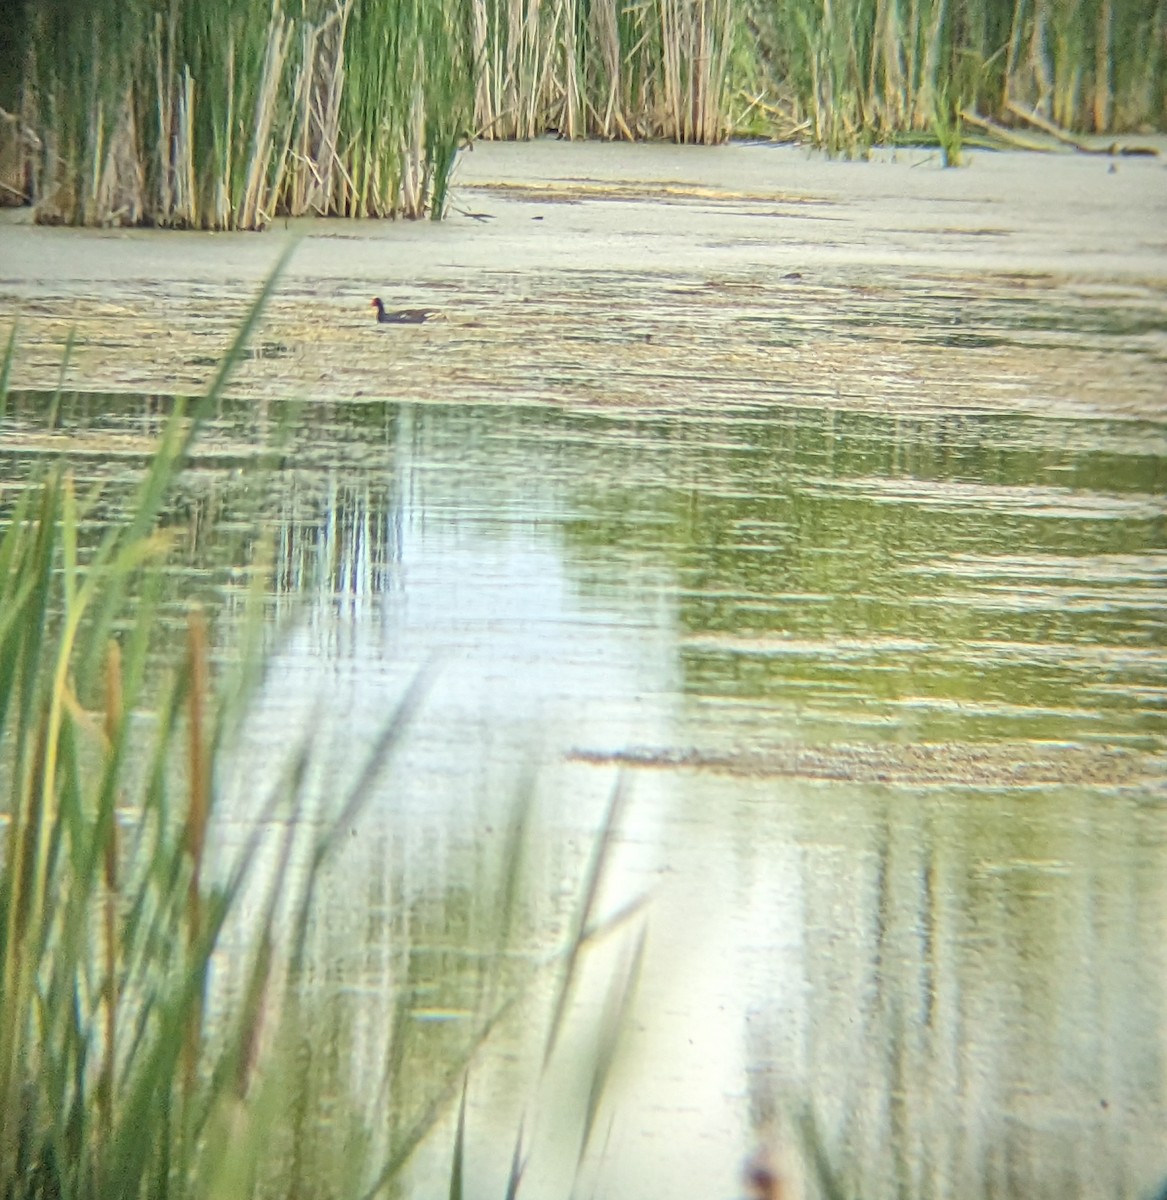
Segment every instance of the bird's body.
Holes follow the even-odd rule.
[[[393,311],[387,311],[379,297],[370,302],[377,311],[377,322],[384,324],[420,324],[425,322],[436,315],[436,310],[421,308],[412,308]]]

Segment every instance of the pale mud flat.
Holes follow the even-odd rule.
[[[740,145],[712,148],[545,142],[478,146],[461,155],[447,222],[279,221],[266,235],[36,228],[19,212],[0,215],[0,330],[19,322],[13,387],[55,388],[67,339],[75,338],[66,387],[171,394],[203,389],[261,283],[290,238],[299,244],[233,388],[240,395],[634,407],[783,401],[887,411],[1014,410],[1082,416],[1167,416],[1167,160],[972,151],[965,169],[942,170],[934,153],[880,151],[870,162],[831,162],[799,149]],[[391,307],[432,306],[440,316],[421,327],[378,327],[368,303],[376,293]]]

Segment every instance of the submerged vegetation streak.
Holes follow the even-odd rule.
[[[262,229],[277,215],[442,216],[457,149],[469,138],[530,138],[554,129],[561,136],[716,143],[733,134],[809,140],[834,152],[857,153],[876,139],[921,136],[941,143],[947,162],[958,163],[962,120],[1103,132],[1162,128],[1167,110],[1167,2],[1157,0],[774,0],[262,0],[98,0],[81,7],[64,0],[15,0],[15,32],[0,62],[0,202],[32,202],[41,222],[154,225],[223,229]]]

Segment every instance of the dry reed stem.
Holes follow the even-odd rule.
[[[172,185],[172,165],[171,134],[174,127],[174,93],[170,82],[173,72],[173,25],[167,24],[167,53],[165,59],[163,53],[163,15],[157,13],[151,35],[153,51],[158,130],[155,154],[159,190],[159,206],[162,219],[168,223],[174,218],[174,195]]]
[[[1109,128],[1113,104],[1111,90],[1111,69],[1113,14],[1112,0],[1102,0],[1099,10],[1095,51],[1095,73],[1092,111],[1094,131],[1103,132]]]
[[[265,208],[272,208],[264,191],[264,179],[270,166],[272,154],[272,130],[277,100],[282,81],[283,68],[292,31],[291,26],[279,11],[274,11],[269,26],[263,71],[256,101],[246,187],[242,203],[234,215],[234,226],[244,229],[260,228],[263,223],[261,215]]]

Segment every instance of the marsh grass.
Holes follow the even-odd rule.
[[[636,4],[615,0],[471,0],[475,57],[475,122],[478,135],[485,138],[530,138],[553,129],[566,139],[587,136],[632,140],[639,138],[715,143],[729,136],[729,62],[740,25],[741,7],[737,0],[659,0]]]
[[[456,150],[470,129],[472,96],[470,29],[465,7],[450,0],[363,0],[354,7],[346,3],[347,29],[344,84],[339,101],[337,175],[331,211],[353,216],[422,215],[428,208],[436,218],[442,214]]]
[[[330,835],[318,839],[298,899],[288,892],[296,820],[287,819],[242,958],[226,963],[219,945],[264,837],[261,821],[229,870],[208,875],[207,836],[214,809],[212,780],[223,711],[212,699],[205,619],[193,610],[173,684],[153,709],[154,743],[143,764],[131,761],[142,742],[148,633],[155,611],[149,578],[135,586],[137,616],[121,641],[111,637],[112,621],[93,616],[112,580],[124,586],[163,551],[164,541],[155,531],[111,538],[82,568],[77,550],[80,505],[66,476],[58,473],[19,500],[0,546],[0,724],[7,744],[3,770],[10,790],[0,906],[0,1181],[9,1197],[199,1196],[269,1194],[286,1177],[280,1132],[288,1126],[286,1096],[300,1014],[287,998],[288,973],[279,967],[280,915],[291,901],[300,914],[291,939],[307,924],[314,880],[334,848]],[[359,1142],[363,1130],[356,1116],[329,1141],[320,1135],[321,1096],[308,1085],[297,1126],[318,1152],[306,1165],[317,1172],[342,1167],[339,1140]],[[372,751],[357,786],[367,792],[412,713],[410,692]],[[303,800],[301,762],[268,807],[270,815],[293,816]],[[207,1001],[216,973],[235,978],[234,1001],[208,1018]],[[165,453],[142,488],[141,512],[177,459]],[[97,679],[83,677],[86,641],[106,647]],[[356,1195],[369,1163],[349,1164],[349,1195]],[[356,802],[350,795],[341,814],[351,820]],[[296,1180],[319,1191],[324,1177]]]
[[[18,163],[12,170],[43,223],[156,225],[209,229],[260,229],[277,215],[442,216],[457,149],[470,137],[532,137],[554,127],[563,135],[717,142],[728,136],[728,66],[739,25],[739,0],[594,0],[202,0],[197,4],[171,4],[161,0],[97,0],[82,11],[62,0],[16,6],[27,19],[16,30],[24,51],[6,69],[21,79],[18,95],[2,105],[5,154]]]
[[[1021,105],[1065,128],[1105,132],[1162,126],[1167,118],[1166,9],[1161,0],[1068,0],[836,0],[592,0],[472,0],[475,68],[474,112],[478,136],[530,138],[552,129],[564,137],[651,138],[710,143],[736,133],[806,138],[833,152],[861,153],[874,141],[927,132],[944,136],[955,151],[960,119],[949,98],[959,96],[976,110],[1008,123],[1012,105]]]
[[[254,834],[233,867],[214,882],[207,875],[206,848],[214,794],[212,780],[224,709],[213,703],[206,620],[194,609],[172,684],[159,698],[147,693],[146,661],[159,590],[150,567],[166,550],[156,519],[200,425],[216,403],[273,286],[273,275],[240,331],[208,395],[189,407],[177,406],[128,517],[87,550],[78,535],[92,497],[79,497],[61,469],[17,497],[0,542],[0,775],[6,790],[0,885],[0,1186],[7,1197],[244,1195],[263,1181],[264,1150],[277,1112],[257,1071],[262,1030],[278,989],[274,963],[275,917],[284,902],[291,841],[285,837],[254,929],[251,954],[237,966],[239,1001],[210,1025],[204,1008],[222,934],[261,834]],[[372,753],[365,777],[383,763],[408,714],[409,696]],[[299,800],[293,785],[277,802],[294,807]],[[14,342],[10,339],[0,378],[7,379]],[[143,722],[154,726],[153,746],[145,749]],[[313,863],[322,862],[330,847],[322,842]]]
[[[7,116],[22,132],[28,192],[42,223],[145,224],[210,229],[260,229],[278,213],[400,216],[440,215],[455,151],[471,121],[470,44],[464,6],[452,0],[203,0],[197,4],[172,4],[159,0],[98,0],[81,10],[60,0],[25,7],[22,104]]]
[[[277,215],[442,216],[457,149],[470,138],[591,137],[717,143],[736,133],[809,138],[832,152],[860,153],[874,141],[940,129],[935,120],[943,97],[963,96],[974,113],[1009,124],[1019,108],[1066,130],[1128,131],[1167,122],[1167,8],[1162,0],[631,0],[199,0],[96,0],[80,8],[66,0],[18,0],[9,51],[0,56],[0,184],[7,198],[26,196],[42,222],[158,225],[213,229],[262,229]]]
[[[874,140],[893,140],[901,134],[932,130],[952,163],[960,113],[950,100],[958,95],[972,111],[1009,124],[1018,104],[1065,129],[1099,132],[1128,131],[1167,122],[1164,52],[1167,11],[1160,0],[1067,0],[912,0],[748,0],[747,22],[758,45],[757,60],[746,65],[735,85],[757,132],[767,127],[758,114],[772,112],[771,133],[787,137],[808,129],[816,143],[834,152],[859,153]]]

